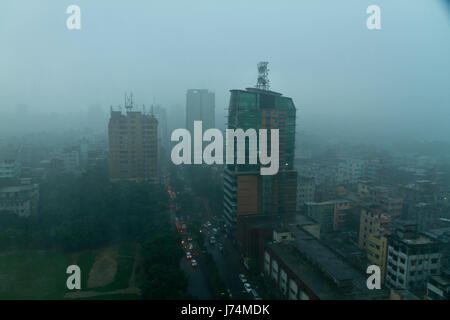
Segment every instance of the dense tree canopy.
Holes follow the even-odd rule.
[[[193,298],[187,295],[187,278],[178,265],[183,255],[178,236],[171,228],[168,207],[168,195],[163,186],[144,183],[125,182],[109,183],[106,167],[101,166],[91,169],[80,177],[68,175],[50,176],[41,186],[39,215],[28,217],[22,217],[6,212],[0,212],[0,250],[25,249],[53,249],[71,252],[127,242],[137,242],[141,244],[143,260],[140,285],[143,298],[154,299],[174,299]]]
[[[135,241],[142,240],[144,236],[155,228],[155,222],[167,222],[157,224],[160,231],[164,228],[168,231],[167,194],[161,186],[142,183],[125,182],[109,183],[106,170],[102,166],[90,170],[80,177],[64,175],[50,177],[47,181],[41,184],[40,193],[40,206],[38,215],[25,218],[19,217],[6,213],[0,215],[0,249],[23,248],[45,249],[50,248],[60,248],[66,251],[81,250],[126,241]],[[160,220],[166,215],[166,220]]]

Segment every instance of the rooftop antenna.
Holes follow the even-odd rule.
[[[128,112],[132,110],[133,108],[133,95],[131,91],[129,98],[125,92],[125,107],[127,111]]]
[[[267,66],[269,62],[260,62],[257,64],[258,72],[258,76],[257,81],[256,88],[264,90],[269,90],[270,86],[269,83],[268,74],[269,70]]]

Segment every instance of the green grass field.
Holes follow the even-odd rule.
[[[61,299],[68,290],[66,287],[66,267],[74,263],[71,256],[58,253],[43,251],[45,252],[23,251],[18,252],[0,254],[0,299]]]
[[[67,293],[72,293],[76,291],[81,294],[85,291],[96,292],[100,295],[92,297],[80,297],[80,299],[138,299],[139,295],[132,293],[112,293],[112,291],[128,288],[133,269],[136,250],[136,245],[123,245],[118,247],[116,260],[117,270],[113,281],[104,287],[86,289],[89,273],[101,249],[78,252],[71,255],[53,251],[20,251],[0,253],[0,299],[64,299]],[[77,264],[81,270],[81,290],[68,290],[66,286],[67,275],[66,268],[72,264]]]

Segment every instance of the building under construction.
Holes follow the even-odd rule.
[[[156,118],[153,114],[147,114],[144,106],[142,111],[136,110],[133,104],[132,93],[129,97],[125,95],[125,114],[120,110],[115,112],[111,107],[111,115],[108,128],[109,136],[109,169],[111,181],[130,180],[140,182],[146,181],[154,183],[158,182],[158,139],[157,134],[158,122]]]
[[[285,212],[292,212],[296,210],[297,173],[294,168],[296,109],[292,99],[269,89],[267,62],[258,63],[258,80],[256,88],[248,88],[244,90],[231,90],[231,94],[228,112],[228,121],[227,128],[232,129],[275,129],[279,129],[279,170],[277,174],[272,176],[260,176],[260,164],[249,164],[248,157],[248,146],[246,146],[246,164],[239,164],[228,165],[224,174],[224,214],[227,220],[233,225],[237,222],[237,218],[242,215],[259,214],[281,214]]]

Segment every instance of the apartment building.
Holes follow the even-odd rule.
[[[424,289],[430,277],[440,273],[441,259],[440,244],[431,238],[423,234],[418,232],[417,224],[411,223],[406,223],[396,228],[391,237],[388,247],[386,282],[390,287],[399,289],[416,290]]]
[[[156,118],[152,115],[133,110],[132,104],[127,107],[127,113],[123,115],[121,111],[111,111],[111,115],[109,123],[109,158],[110,180],[115,181],[122,180],[147,181],[155,183],[158,181],[158,151],[157,132],[158,122]]]
[[[32,183],[28,180],[23,184],[8,186],[0,189],[0,212],[10,212],[22,217],[26,217],[38,214],[39,198],[39,185]]]

